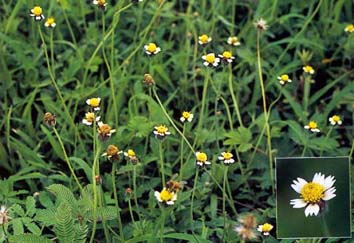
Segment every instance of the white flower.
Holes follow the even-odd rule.
[[[266,223],[262,225],[259,225],[259,227],[258,225],[257,230],[263,234],[263,235],[268,236],[270,231],[273,229],[273,225],[269,224],[270,223]]]
[[[195,153],[196,157],[196,164],[201,167],[205,165],[210,165],[211,163],[211,162],[207,160],[207,155],[203,152],[197,152]]]
[[[180,121],[183,122],[187,121],[190,122],[193,120],[194,116],[194,115],[189,112],[185,111],[181,114],[183,115],[180,117]]]
[[[326,177],[320,173],[315,173],[312,182],[308,182],[301,178],[297,178],[297,180],[293,180],[293,184],[291,186],[296,192],[300,194],[300,199],[294,199],[290,200],[290,204],[295,208],[301,208],[305,207],[305,215],[306,217],[314,215],[317,216],[321,209],[320,204],[323,205],[329,200],[335,197],[336,190],[333,186],[335,182],[334,176],[330,176]]]
[[[144,45],[144,47],[146,54],[151,55],[155,55],[161,51],[161,48],[159,47],[154,43],[149,43],[148,45]]]
[[[236,161],[232,158],[233,156],[233,154],[229,152],[223,152],[222,151],[221,156],[218,157],[219,160],[223,162],[225,163],[223,164],[231,164],[235,162]]]
[[[333,115],[333,116],[329,118],[329,120],[331,124],[332,126],[333,124],[333,126],[338,124],[339,125],[343,124],[342,123],[342,121],[340,117],[341,116],[335,115]]]
[[[88,126],[91,126],[93,124],[94,120],[98,121],[100,120],[100,116],[97,116],[95,120],[95,113],[91,112],[87,112],[85,115],[85,117],[82,121],[82,123]]]
[[[97,97],[98,98],[91,98],[86,100],[87,105],[91,106],[92,109],[93,107],[94,111],[99,111],[100,109],[99,105],[100,105],[101,98]]]
[[[35,6],[35,7],[31,9],[31,13],[30,16],[35,17],[33,18],[37,21],[39,21],[45,18],[43,14],[42,13],[42,8],[39,6]]]
[[[171,192],[165,188],[163,188],[163,190],[161,192],[157,191],[156,190],[154,194],[157,200],[162,203],[166,203],[168,205],[173,205],[174,203],[177,199],[177,194],[173,192]]]
[[[229,45],[238,46],[241,44],[236,36],[232,36],[228,38],[227,42]]]
[[[221,59],[217,57],[216,58],[214,53],[210,53],[206,55],[201,56],[204,61],[203,65],[204,64],[206,66],[210,66],[217,67],[219,64],[220,60]]]
[[[311,121],[307,124],[309,125],[305,125],[304,128],[311,131],[312,132],[317,133],[321,131],[318,129],[318,127],[317,122],[313,121]]]

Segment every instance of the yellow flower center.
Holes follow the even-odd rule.
[[[232,153],[228,152],[225,152],[223,156],[225,160],[228,160],[232,158],[233,157]]]
[[[224,51],[223,54],[222,54],[225,59],[230,59],[232,56],[231,52],[227,51]]]
[[[288,81],[289,80],[289,76],[286,74],[282,75],[281,76],[281,80],[284,81]]]
[[[215,54],[208,54],[207,56],[206,54],[205,61],[211,64],[213,64],[215,61]]]
[[[91,112],[89,112],[85,114],[85,119],[89,122],[93,122],[95,118],[95,114]]]
[[[98,107],[100,103],[100,99],[98,98],[91,98],[89,101],[90,106],[94,107]]]
[[[160,194],[160,198],[161,200],[166,202],[172,200],[173,196],[173,193],[172,193],[165,189],[163,189]]]
[[[314,121],[310,121],[308,125],[310,129],[316,129],[317,127],[317,123]]]
[[[206,44],[204,43],[208,43],[209,37],[207,35],[203,34],[203,35],[199,37],[199,39],[202,43]]]
[[[321,184],[314,182],[310,182],[303,186],[303,187],[301,190],[301,195],[303,199],[306,203],[317,203],[323,198],[325,189]]]
[[[182,114],[182,116],[186,119],[188,119],[190,116],[190,112],[188,112],[184,111]]]
[[[346,33],[347,32],[351,32],[349,33],[354,32],[354,25],[353,24],[351,24],[349,25],[345,28]]]
[[[127,155],[130,157],[135,157],[136,156],[135,152],[131,149],[130,148],[127,152]]]
[[[307,73],[313,72],[314,71],[312,67],[308,65],[304,67],[304,71]]]
[[[238,40],[238,38],[236,37],[231,37],[230,41],[231,41],[232,44],[236,43]]]
[[[207,155],[205,153],[201,152],[197,155],[197,160],[203,162],[207,161]]]
[[[148,50],[151,54],[152,53],[156,52],[157,48],[156,44],[154,43],[149,43],[147,48],[147,52]]]
[[[262,225],[262,230],[263,232],[267,232],[272,231],[270,230],[274,227],[270,224],[268,223],[266,223]]]
[[[100,134],[103,136],[108,136],[106,135],[110,134],[111,128],[108,124],[102,124],[99,128],[99,130],[98,128]]]
[[[47,23],[49,25],[51,25],[55,23],[55,19],[53,17],[49,17],[51,18],[48,18]]]
[[[165,134],[168,130],[166,126],[162,125],[160,127],[159,125],[156,129],[157,132],[161,134]]]
[[[105,0],[98,0],[99,5],[103,5],[107,2]]]
[[[38,6],[35,6],[33,9],[33,14],[36,16],[40,16],[42,13],[42,8]]]
[[[334,115],[333,117],[332,115],[332,120],[337,123],[341,120],[339,116],[338,115]]]

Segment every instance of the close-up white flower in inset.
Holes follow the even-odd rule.
[[[297,180],[293,180],[293,184],[291,186],[296,192],[300,194],[300,199],[294,199],[290,200],[290,204],[295,208],[305,208],[304,212],[306,217],[314,215],[317,216],[322,208],[326,205],[327,201],[335,197],[336,188],[333,186],[335,182],[334,176],[329,176],[325,177],[325,175],[320,173],[315,173],[312,182],[308,182],[303,179],[298,177]]]

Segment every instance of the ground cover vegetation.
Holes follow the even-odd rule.
[[[162,0],[58,1],[9,0],[0,5],[0,115],[0,207],[0,242],[264,242],[290,243],[296,241],[276,239],[276,218],[274,162],[276,157],[353,156],[354,77],[353,68],[354,46],[353,2],[348,0],[290,1]],[[307,198],[306,216],[314,217],[319,213],[310,204],[334,198],[334,186],[325,195],[318,192],[335,182],[329,174],[329,180],[316,187],[315,200],[311,190],[304,193],[294,183],[298,198]],[[352,242],[352,240],[320,239],[302,240],[296,242]],[[292,205],[304,204],[296,199]]]

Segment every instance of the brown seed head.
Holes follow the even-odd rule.
[[[147,73],[147,74],[144,75],[144,78],[143,83],[149,86],[151,86],[155,84],[155,82],[151,75]]]
[[[56,116],[49,112],[46,112],[44,115],[44,122],[49,126],[55,126],[56,124]]]

